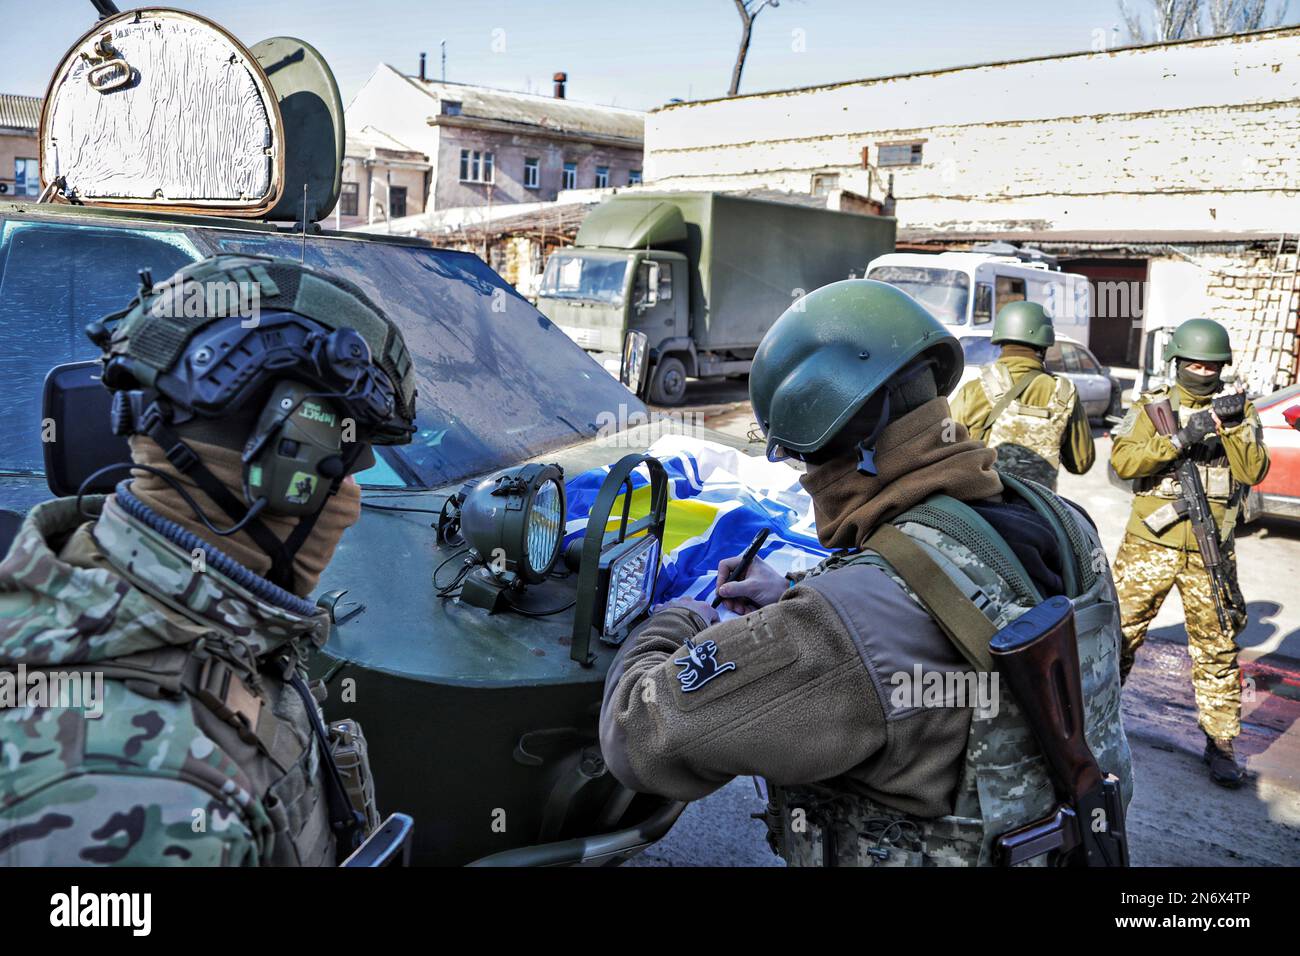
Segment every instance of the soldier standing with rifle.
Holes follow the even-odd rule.
[[[1224,392],[1220,373],[1232,357],[1228,333],[1218,322],[1198,317],[1177,327],[1163,358],[1177,362],[1176,385],[1143,394],[1114,433],[1111,463],[1120,479],[1132,480],[1135,494],[1131,516],[1114,566],[1123,620],[1122,676],[1126,679],[1149,626],[1172,587],[1177,585],[1183,603],[1199,724],[1206,736],[1204,758],[1213,781],[1226,787],[1239,787],[1245,775],[1235,759],[1232,740],[1240,733],[1241,691],[1236,636],[1246,624],[1246,609],[1237,582],[1233,535],[1241,502],[1250,487],[1263,479],[1270,465],[1258,417],[1242,392]]]

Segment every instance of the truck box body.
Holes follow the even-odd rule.
[[[613,196],[590,213],[576,236],[576,248],[560,250],[553,257],[590,257],[593,269],[617,269],[618,251],[626,252],[629,269],[610,280],[625,279],[625,295],[606,294],[603,302],[562,301],[550,267],[542,285],[539,308],[589,351],[601,353],[612,370],[628,329],[646,331],[652,363],[667,354],[682,354],[691,375],[708,374],[726,361],[728,373],[750,358],[766,330],[800,295],[834,281],[862,275],[866,262],[894,248],[895,220],[710,192],[638,192]],[[635,269],[643,258],[662,259],[682,257],[689,302],[679,302],[677,324],[662,301],[649,311],[637,302]],[[665,274],[678,275],[665,261]]]

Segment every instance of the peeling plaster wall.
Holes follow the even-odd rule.
[[[994,65],[664,107],[647,117],[646,176],[656,187],[690,189],[765,187],[808,192],[813,172],[839,173],[839,187],[880,198],[892,172],[900,227],[944,231],[1183,229],[1265,232],[1300,228],[1300,31],[1294,28],[1238,37]],[[877,167],[880,144],[922,142],[921,165]],[[864,146],[872,169],[862,168]]]

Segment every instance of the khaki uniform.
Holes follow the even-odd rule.
[[[1169,509],[1180,495],[1171,469],[1179,455],[1170,439],[1158,434],[1143,408],[1149,402],[1170,398],[1183,425],[1196,412],[1210,407],[1211,398],[1196,398],[1178,385],[1141,396],[1115,431],[1111,463],[1120,479],[1133,479],[1135,497],[1124,540],[1115,562],[1116,585],[1120,596],[1124,641],[1120,667],[1126,679],[1147,630],[1171,588],[1177,586],[1183,603],[1199,725],[1215,739],[1232,739],[1240,733],[1241,690],[1236,635],[1225,633],[1219,623],[1211,588],[1189,520],[1175,516]],[[1242,423],[1221,430],[1213,440],[1196,444],[1190,453],[1197,464],[1216,523],[1231,581],[1237,581],[1233,535],[1241,501],[1249,487],[1263,479],[1270,463],[1254,405],[1247,402]]]
[[[1050,375],[1039,360],[1021,356],[1000,358],[983,369],[979,378],[964,385],[950,401],[954,418],[998,453],[998,469],[1055,489],[1060,466],[1073,474],[1084,474],[1091,468],[1096,455],[1088,418],[1073,383],[1066,377]],[[990,425],[986,420],[995,405],[1024,375],[1040,375]]]

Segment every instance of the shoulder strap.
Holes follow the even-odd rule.
[[[1042,371],[1025,373],[1008,389],[991,409],[983,421],[978,427],[978,435],[973,430],[971,437],[982,442],[998,418],[1012,402],[1018,399],[1035,380],[1048,373]]]
[[[980,671],[991,671],[993,666],[987,643],[998,629],[957,586],[945,571],[914,542],[890,523],[879,525],[864,546],[880,554],[919,598],[947,636],[970,664]]]

